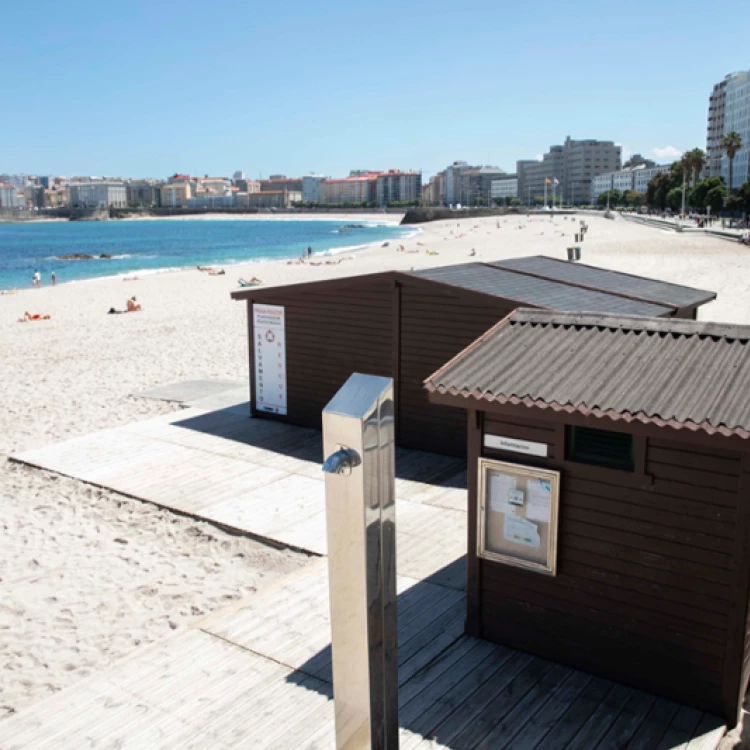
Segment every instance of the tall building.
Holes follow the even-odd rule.
[[[492,198],[492,182],[505,176],[505,171],[494,166],[481,166],[462,170],[457,178],[458,191],[457,202],[467,206],[490,205]]]
[[[445,203],[451,205],[460,203],[460,176],[462,172],[470,169],[474,169],[477,167],[471,167],[464,161],[456,161],[444,170],[445,180]]]
[[[71,183],[68,187],[69,206],[76,208],[102,208],[113,207],[118,208],[127,206],[127,191],[124,183],[120,182],[98,181],[100,182],[91,182]]]
[[[585,140],[572,140],[568,135],[563,145],[552,146],[540,161],[518,161],[517,166],[519,197],[525,202],[531,202],[535,197],[544,195],[545,186],[557,181],[556,189],[566,203],[575,205],[588,204],[591,200],[591,180],[598,175],[619,170],[621,166],[621,148],[611,141]],[[548,199],[551,194],[548,186]]]
[[[733,184],[729,187],[736,189],[750,179],[750,70],[728,74],[724,80],[715,85],[709,99],[706,152],[707,156],[706,170],[707,176],[713,177],[721,175],[729,185],[729,160],[721,145],[722,137],[729,132],[737,132],[742,139],[743,147],[736,153],[733,164]]]
[[[321,193],[321,182],[327,177],[317,174],[311,173],[302,177],[302,201],[306,203],[318,203],[322,202]]]
[[[378,174],[376,180],[376,200],[379,205],[384,206],[391,202],[408,202],[421,201],[422,193],[422,177],[421,172],[404,172],[397,170],[391,170]]]

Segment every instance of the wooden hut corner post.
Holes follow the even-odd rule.
[[[737,532],[733,552],[735,566],[735,577],[728,615],[729,625],[722,688],[722,701],[728,725],[731,729],[739,720],[750,671],[750,635],[747,631],[750,627],[750,453],[745,451],[741,455],[741,463],[738,492]]]

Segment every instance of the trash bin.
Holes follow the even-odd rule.
[[[567,259],[572,262],[579,261],[581,257],[581,248],[578,246],[571,246],[567,248]]]

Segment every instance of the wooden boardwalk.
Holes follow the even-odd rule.
[[[723,722],[707,714],[519,651],[464,636],[465,467],[462,461],[401,449],[397,453],[397,522],[400,714],[401,748],[617,748],[714,750],[724,732]],[[115,748],[149,749],[334,748],[334,733],[326,561],[317,557],[301,570],[221,612],[216,613],[1,723],[1,750]],[[95,434],[13,457],[18,461],[55,471],[317,555],[326,554],[320,433],[247,417],[247,405],[226,403],[219,396],[182,412]]]
[[[335,727],[331,680],[326,561],[317,559],[301,571],[259,593],[235,611],[207,617],[190,630],[179,632],[0,724],[0,746],[5,750],[85,750],[97,748],[207,750],[333,748]],[[418,748],[492,748],[545,749],[640,748],[644,750],[714,750],[725,730],[721,721],[700,711],[511,649],[463,635],[464,592],[435,583],[398,576],[400,745],[403,750]]]

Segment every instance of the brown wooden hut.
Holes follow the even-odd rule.
[[[470,634],[511,645],[718,713],[735,725],[750,672],[750,632],[748,613],[750,578],[750,327],[679,320],[516,310],[425,381],[431,402],[468,411],[469,520],[467,629]]]
[[[388,272],[268,288],[254,288],[233,292],[232,298],[247,302],[252,414],[320,429],[322,409],[353,372],[393,377],[397,402],[397,440],[399,445],[451,455],[465,455],[465,415],[457,410],[430,403],[421,385],[427,376],[514,309],[522,306],[570,311],[582,310],[661,317],[695,318],[699,306],[717,297],[715,293],[540,256],[488,263],[471,263],[411,272]],[[272,373],[267,362],[269,345],[276,346]],[[283,383],[274,373],[283,373]]]

